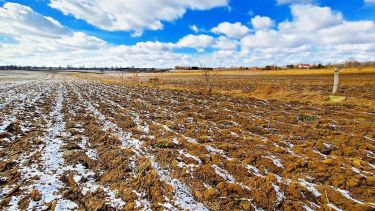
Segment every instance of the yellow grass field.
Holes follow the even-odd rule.
[[[319,104],[324,104],[331,103],[326,99],[330,96],[332,88],[334,68],[318,69],[307,69],[277,70],[270,71],[258,70],[223,70],[215,71],[214,76],[214,94],[222,94],[231,96],[263,99],[270,100],[294,101],[307,102]],[[152,87],[158,89],[176,90],[203,93],[205,92],[205,87],[202,75],[202,71],[175,71],[163,73],[139,73],[135,74],[131,73],[89,74],[75,74],[76,77],[92,80],[99,80],[106,83],[115,84],[122,84]],[[375,109],[374,93],[375,83],[375,68],[353,68],[340,70],[340,86],[338,94],[347,97],[347,101],[341,102],[345,104],[365,105]]]

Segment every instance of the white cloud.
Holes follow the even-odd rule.
[[[56,40],[56,43],[63,46],[66,48],[81,49],[79,50],[86,49],[90,50],[99,49],[107,45],[106,42],[100,39],[86,34],[81,32],[76,32],[71,36],[63,37],[63,38]]]
[[[278,4],[282,5],[283,4],[307,4],[312,3],[316,0],[276,0]]]
[[[45,17],[39,14],[34,12],[31,8],[14,3],[5,3],[2,8],[0,6],[0,34],[18,37],[29,35],[59,38],[57,37],[65,36],[71,33],[63,27],[59,22],[49,17]]]
[[[273,27],[275,25],[274,21],[270,18],[269,17],[255,16],[255,17],[251,19],[251,22],[255,30],[256,29],[264,29]]]
[[[200,48],[205,48],[211,46],[213,43],[214,45],[214,38],[208,35],[194,35],[190,34],[182,38],[178,41],[176,45],[179,47],[183,47]]]
[[[239,45],[239,41],[235,40],[229,38],[224,36],[220,36],[220,37],[216,39],[216,41],[214,45],[215,48],[222,50],[235,50]]]
[[[0,24],[7,27],[0,27],[0,35],[16,39],[16,43],[4,42],[0,43],[0,65],[14,64],[19,65],[36,65],[59,66],[73,65],[78,66],[126,66],[149,67],[172,67],[177,64],[184,65],[189,65],[194,63],[193,55],[179,53],[175,53],[173,49],[185,47],[191,47],[196,48],[198,52],[204,52],[204,48],[213,45],[215,41],[213,37],[206,35],[189,35],[182,38],[177,43],[147,42],[139,42],[134,45],[122,45],[114,46],[96,37],[80,32],[72,32],[64,27],[55,20],[51,18],[45,17],[35,12],[31,8],[18,4],[11,4],[9,3],[0,8]]]
[[[0,10],[0,35],[7,37],[8,41],[4,39],[0,41],[0,65],[8,64],[29,65],[65,66],[69,64],[77,66],[83,65],[90,66],[127,66],[150,67],[172,67],[176,65],[199,65],[199,61],[209,61],[210,65],[229,66],[241,66],[311,62],[338,62],[355,56],[358,60],[373,60],[375,56],[375,25],[373,21],[346,21],[341,13],[333,11],[327,7],[320,7],[309,5],[291,5],[292,19],[283,21],[276,27],[231,34],[227,31],[220,32],[221,36],[212,36],[201,34],[192,34],[182,37],[177,43],[149,42],[139,42],[133,45],[120,45],[116,46],[98,38],[82,32],[73,32],[63,26],[54,19],[40,15],[28,7],[12,3],[6,3]],[[176,53],[179,48],[195,48],[199,53],[195,54],[183,53]],[[245,35],[239,42],[238,37]],[[206,49],[213,48],[213,52]]]
[[[341,13],[332,11],[329,7],[321,7],[310,5],[291,5],[291,11],[293,18],[293,22],[289,22],[287,21],[282,23],[279,27],[281,30],[286,31],[297,30],[300,32],[313,32],[322,29],[327,28],[341,24],[344,20],[344,19]]]
[[[228,6],[228,0],[150,0],[113,0],[109,1],[103,0],[51,0],[49,5],[53,8],[60,10],[66,15],[70,14],[78,19],[82,19],[93,25],[105,30],[114,31],[135,31],[140,32],[146,29],[156,30],[164,28],[162,21],[173,21],[183,16],[188,9],[197,10],[206,10],[218,7]]]
[[[250,30],[249,29],[247,26],[243,25],[239,22],[233,23],[226,22],[222,22],[217,26],[211,29],[211,32],[218,34],[224,34],[228,36],[229,37],[235,38],[239,38],[243,37],[248,34]]]
[[[367,4],[375,4],[375,0],[365,0],[363,1]]]
[[[195,25],[191,25],[188,27],[196,33],[197,33],[201,30]]]
[[[199,48],[198,47],[197,52],[201,53],[205,52],[205,49],[203,48]]]
[[[131,37],[135,38],[136,37],[140,37],[144,34],[143,33],[142,31],[136,31],[138,30],[135,31],[131,33]]]
[[[242,52],[246,54],[269,57],[271,61],[283,63],[297,61],[306,61],[310,62],[319,61],[324,62],[344,60],[351,57],[355,57],[362,60],[371,59],[375,58],[374,46],[375,42],[375,26],[373,21],[346,21],[341,13],[333,11],[327,7],[321,7],[310,5],[292,5],[291,9],[293,20],[291,21],[286,20],[278,25],[277,30],[272,29],[255,31],[255,33],[245,37],[241,41]],[[348,47],[352,47],[352,52],[348,51]]]

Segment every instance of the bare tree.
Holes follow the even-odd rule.
[[[215,70],[211,70],[207,68],[204,68],[203,70],[203,74],[202,74],[204,82],[205,85],[209,94],[212,94],[214,86],[214,84],[216,76],[216,72],[213,71]]]
[[[216,84],[218,72],[218,70],[214,68],[210,67],[206,65],[202,65],[201,61],[200,64],[200,69],[202,70],[202,74],[203,82],[206,87],[209,94],[212,94],[214,87]]]

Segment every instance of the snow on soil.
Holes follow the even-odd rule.
[[[231,175],[225,170],[221,168],[216,165],[211,166],[213,167],[216,174],[217,174],[225,180],[229,182],[230,182],[234,183],[235,181],[234,177]]]
[[[268,155],[270,156],[265,156],[263,157],[271,159],[273,163],[277,166],[281,168],[285,168],[284,167],[280,159],[277,158],[273,155]]]
[[[283,191],[282,191],[278,185],[272,184],[274,185],[272,185],[276,193],[276,205],[277,205],[281,204],[284,200],[285,199],[285,195]]]
[[[356,199],[352,198],[352,197],[348,191],[347,190],[343,190],[338,188],[337,189],[333,187],[331,188],[333,188],[340,192],[344,197],[348,199],[353,201],[354,202],[361,204],[362,204],[364,203]]]
[[[74,181],[80,186],[83,196],[101,189],[105,192],[107,204],[119,209],[124,207],[125,203],[122,199],[117,197],[117,192],[97,182],[95,172],[86,168],[83,164],[79,163],[73,166],[68,166],[64,164],[63,152],[64,140],[71,135],[65,129],[64,115],[62,111],[63,105],[70,102],[63,102],[67,92],[62,83],[51,82],[47,85],[57,89],[53,110],[50,114],[51,118],[43,114],[35,104],[40,98],[40,86],[34,86],[30,89],[25,89],[27,82],[16,84],[0,84],[0,91],[5,91],[0,100],[0,108],[13,108],[12,102],[18,102],[12,111],[1,117],[0,132],[4,131],[6,127],[16,121],[19,113],[26,112],[18,109],[32,104],[38,113],[47,121],[47,130],[41,136],[42,144],[31,153],[25,151],[17,161],[20,168],[22,181],[33,181],[20,188],[23,195],[15,195],[11,197],[9,209],[17,209],[19,202],[33,189],[37,189],[42,195],[42,199],[36,202],[31,200],[28,208],[45,209],[48,202],[56,201],[56,210],[78,209],[78,205],[74,202],[63,198],[63,192],[66,188],[60,177],[67,172],[74,172]],[[145,114],[134,109],[126,109],[108,96],[108,90],[101,92],[103,87],[81,90],[85,83],[70,84],[85,109],[104,125],[103,130],[121,139],[122,147],[131,149],[136,153],[130,159],[133,171],[136,167],[139,155],[148,158],[151,162],[152,167],[157,173],[161,181],[172,186],[174,190],[171,198],[165,197],[165,201],[160,205],[169,210],[178,210],[182,209],[195,210],[209,210],[206,206],[195,199],[189,186],[188,180],[174,178],[175,173],[168,167],[161,167],[153,153],[154,148],[143,146],[143,138],[151,138],[152,131],[147,123],[141,118],[148,118]],[[269,173],[275,175],[277,182],[271,184],[276,195],[276,206],[281,204],[288,198],[288,190],[282,188],[291,183],[290,179],[281,177],[282,173],[272,173],[272,168],[261,167],[257,161],[251,161],[252,166],[243,160],[229,157],[236,154],[216,148],[211,135],[209,145],[194,138],[187,137],[166,125],[164,121],[157,120],[150,120],[151,124],[157,125],[178,138],[173,138],[172,142],[179,147],[173,149],[177,154],[178,167],[190,170],[191,179],[194,179],[193,173],[201,164],[206,162],[183,148],[185,141],[203,146],[211,154],[218,154],[223,162],[216,165],[211,165],[215,173],[227,182],[239,184],[243,188],[248,190],[252,189],[241,183],[242,179],[238,177],[238,182],[225,168],[227,160],[235,160],[238,165],[245,167],[252,176],[265,177]],[[101,112],[103,104],[108,104],[109,112],[116,112],[123,109],[136,125],[137,130],[143,133],[140,139],[133,138],[133,134],[124,130],[117,125],[114,118],[106,116]],[[320,185],[307,181],[314,181],[314,178],[304,175],[306,179],[296,178],[298,183],[318,198],[322,195],[318,190]],[[90,160],[99,160],[98,152],[91,148],[88,138],[80,134],[81,140],[78,144]],[[131,190],[137,197],[135,203],[137,209],[150,210],[152,206],[147,198],[148,194],[139,190]],[[280,137],[287,142],[273,143],[274,146],[289,152],[291,156],[299,157],[305,160],[310,158],[300,154],[294,154],[293,148],[292,137]],[[361,170],[350,166],[345,168],[349,168],[354,172],[366,178],[366,175],[373,175],[368,168],[374,165],[365,163],[365,168]],[[331,186],[334,190],[338,192],[346,199],[361,204],[366,203],[352,197],[348,191]],[[280,168],[284,168],[282,161],[276,156],[269,153],[262,157],[271,160],[273,164]],[[318,209],[319,205],[315,204],[305,197],[306,201],[299,205],[306,210]],[[0,198],[8,193],[15,186],[9,185],[0,189]],[[173,111],[158,104],[159,112],[164,115]],[[230,132],[233,137],[242,138],[245,134],[241,129],[238,133]],[[264,145],[269,143],[267,137],[252,133],[254,137],[259,136]],[[323,154],[314,147],[312,151],[326,160],[327,156]],[[34,163],[31,159],[40,152],[40,163]],[[333,209],[340,210],[334,203],[326,204]],[[374,157],[373,152],[368,151],[364,152],[369,158]],[[140,94],[136,96],[139,103],[145,103]],[[219,129],[212,121],[209,126],[213,130]],[[325,148],[334,150],[331,144],[323,143]],[[77,132],[84,133],[83,126],[77,126]],[[260,114],[255,114],[252,119],[263,119]],[[12,91],[11,86],[23,91],[17,93]],[[264,119],[270,128],[273,120]],[[174,105],[183,102],[169,99]],[[261,173],[257,167],[265,169],[265,175]],[[252,200],[248,199],[254,209],[257,209]],[[21,125],[24,131],[29,130],[27,126]],[[125,98],[131,101],[132,93]],[[190,158],[188,165],[182,161]],[[282,160],[287,164],[287,159],[283,155]],[[374,141],[371,137],[363,137],[370,141]],[[206,188],[212,187],[209,184],[203,183]],[[241,126],[241,122],[236,122],[236,126]],[[0,180],[7,180],[7,177],[1,177]],[[235,112],[228,109],[229,114]],[[70,112],[75,112],[72,106]],[[200,121],[190,118],[198,123]],[[79,91],[74,88],[79,86]]]
[[[173,179],[170,177],[171,173],[169,170],[160,168],[158,164],[156,163],[153,155],[146,151],[141,148],[142,144],[140,140],[131,138],[132,134],[130,133],[124,133],[122,129],[115,124],[110,121],[98,110],[88,100],[84,100],[82,96],[76,90],[75,92],[79,99],[84,102],[88,110],[94,114],[99,120],[103,122],[105,126],[104,130],[108,130],[111,128],[116,136],[121,140],[123,147],[128,147],[132,148],[137,155],[142,155],[151,160],[152,166],[158,174],[161,180],[162,181],[172,185],[174,189],[174,203],[182,209],[195,210],[208,210],[203,204],[196,201],[192,195],[190,190],[187,185],[177,179]]]
[[[305,181],[307,180],[302,179],[298,179],[299,183],[312,193],[315,197],[317,197],[321,196],[321,193],[315,189],[315,187],[316,185],[312,183]]]
[[[98,159],[98,155],[96,150],[89,148],[90,147],[90,143],[88,142],[88,138],[84,136],[81,136],[81,142],[77,145],[81,147],[81,149],[85,150],[87,152],[85,152],[89,159],[93,160],[97,160]]]
[[[49,114],[52,118],[47,124],[49,129],[46,135],[42,137],[42,139],[44,146],[40,148],[41,157],[40,159],[41,163],[33,163],[29,166],[21,164],[22,168],[21,169],[22,177],[24,181],[34,181],[34,183],[28,186],[22,188],[26,191],[30,191],[34,189],[38,190],[41,195],[41,200],[37,201],[30,201],[28,209],[47,209],[46,204],[54,200],[57,200],[57,204],[62,206],[66,205],[70,207],[76,207],[73,202],[66,200],[59,202],[61,200],[62,196],[59,190],[65,186],[60,179],[64,172],[63,168],[64,164],[63,154],[61,148],[63,144],[62,137],[66,135],[64,117],[62,111],[65,89],[60,85],[57,91],[57,94],[53,111]],[[17,204],[15,202],[20,200],[21,196],[13,196],[10,209],[16,209]],[[32,156],[21,158],[20,162],[27,160]]]
[[[102,189],[105,193],[107,197],[106,198],[106,203],[116,208],[122,208],[125,206],[125,202],[120,198],[116,197],[117,192],[110,189],[97,183],[96,183],[94,178],[95,174],[94,172],[86,168],[81,164],[78,164],[74,167],[68,167],[67,169],[71,170],[76,172],[76,174],[73,178],[76,183],[80,186],[82,194],[85,195],[88,193],[93,193],[97,191],[98,189]]]

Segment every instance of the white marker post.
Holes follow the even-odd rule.
[[[339,67],[336,67],[334,74],[334,82],[333,86],[332,95],[336,95],[337,89],[338,89],[339,81],[339,71],[340,71]]]

